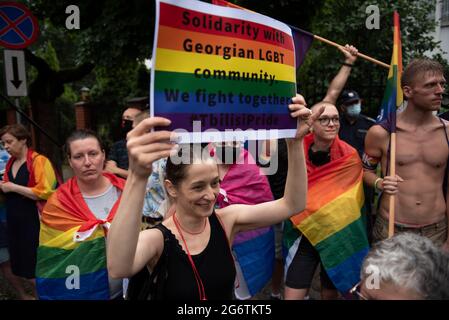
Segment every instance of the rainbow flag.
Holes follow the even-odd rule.
[[[401,77],[403,68],[402,61],[402,51],[400,31],[400,19],[399,15],[395,10],[394,15],[394,23],[393,52],[387,81],[386,90],[385,90],[380,113],[377,118],[377,122],[381,123],[382,126],[390,132],[396,132],[396,111],[403,103],[403,93],[401,85]]]
[[[289,248],[297,248],[300,241],[300,235],[305,236],[318,251],[324,268],[338,290],[343,294],[347,293],[360,279],[360,270],[363,260],[369,249],[364,219],[361,214],[364,201],[363,184],[363,173],[361,161],[356,150],[336,137],[331,148],[331,161],[323,166],[315,167],[308,159],[308,150],[313,140],[313,133],[305,137],[304,144],[308,174],[308,193],[306,209],[291,218],[291,224],[286,224],[286,230],[284,236],[284,242]],[[291,255],[297,251],[290,250]]]
[[[241,232],[236,234],[232,245],[232,249],[244,278],[239,277],[239,288],[248,288],[248,291],[241,289],[236,289],[236,296],[240,299],[248,299],[263,289],[272,276],[275,258],[275,246],[274,231],[272,227],[266,227],[253,230]],[[232,204],[256,204],[274,200],[273,196],[266,176],[262,174],[251,155],[248,151],[242,148],[241,154],[237,164],[232,164],[229,169],[220,185],[220,191],[217,201],[218,206],[222,208]]]
[[[27,153],[26,164],[29,172],[28,187],[30,187],[33,193],[41,200],[35,202],[40,214],[46,201],[55,191],[61,182],[60,178],[56,173],[52,164],[49,159],[29,148]],[[12,156],[6,164],[4,176],[3,178],[5,182],[9,180],[8,172],[10,171],[12,165],[16,159]]]
[[[180,129],[194,133],[193,121],[200,121],[202,131],[212,128],[221,131],[238,128],[242,130],[275,129],[290,131],[296,127],[296,122],[291,118],[287,105],[296,92],[295,50],[291,30],[287,25],[265,16],[251,12],[218,6],[192,0],[179,1],[173,0],[157,0],[157,19],[153,57],[151,96],[152,115],[169,118],[172,122],[169,130]]]
[[[33,193],[40,198],[44,200],[48,199],[55,190],[58,185],[57,178],[52,165],[50,161],[44,156],[39,154],[33,150],[29,148],[27,152],[26,161],[27,169],[29,172],[29,176],[28,187],[32,188]],[[5,182],[9,181],[8,173],[10,170],[12,165],[16,159],[15,157],[10,157],[6,165],[5,170],[4,176],[3,178]]]
[[[42,214],[39,244],[37,256],[36,283],[39,299],[44,300],[102,300],[109,299],[109,284],[106,260],[105,231],[109,226],[119,205],[119,199],[115,204],[106,220],[97,220],[86,204],[76,182],[76,178],[72,178],[60,187],[53,196],[49,198]],[[103,173],[119,191],[124,188],[124,181],[110,174]]]

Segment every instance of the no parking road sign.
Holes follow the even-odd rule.
[[[27,47],[37,39],[39,31],[37,19],[36,19],[28,8],[22,4],[8,1],[4,2],[0,2],[0,46],[12,49],[22,49]]]

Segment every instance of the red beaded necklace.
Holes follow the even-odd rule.
[[[197,235],[203,233],[206,227],[207,223],[207,219],[204,219],[204,224],[203,229],[197,232],[191,232],[187,230],[184,228],[176,217],[175,215],[176,211],[173,215],[173,219],[176,225],[183,231],[191,235]]]

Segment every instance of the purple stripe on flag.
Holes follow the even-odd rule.
[[[289,25],[292,31],[292,35],[293,37],[295,50],[296,68],[300,67],[304,61],[306,55],[312,43],[314,38],[313,34],[303,30],[290,25]]]
[[[236,245],[250,240],[256,238],[269,232],[270,231],[270,227],[265,227],[267,228],[261,228],[253,230],[242,232],[236,234],[232,245]]]
[[[255,130],[262,129],[296,129],[296,119],[292,118],[289,114],[217,114],[213,113],[207,114],[199,114],[187,113],[183,114],[177,113],[155,113],[154,116],[164,117],[170,119],[172,122],[170,126],[164,128],[164,130],[168,130],[183,129],[193,133],[193,121],[201,121],[201,131],[204,131],[208,129],[215,129],[221,131],[228,129],[239,129],[244,130],[251,129]]]
[[[209,113],[213,112],[217,114],[226,113],[232,114],[237,113],[241,113],[268,114],[272,113],[283,114],[289,114],[288,104],[291,103],[291,97],[270,97],[270,101],[266,96],[262,101],[257,95],[257,100],[252,100],[256,97],[247,95],[251,101],[250,103],[240,102],[236,94],[235,99],[232,104],[230,101],[222,100],[218,96],[213,100],[206,102],[201,101],[199,102],[183,101],[180,99],[177,101],[170,101],[167,97],[167,92],[157,91],[154,94],[154,105],[167,112],[174,113],[184,113],[189,112],[197,114]],[[191,92],[190,97],[194,96],[195,94]],[[227,95],[221,95],[225,97]],[[292,97],[294,94],[293,90]]]

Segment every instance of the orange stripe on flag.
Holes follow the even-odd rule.
[[[228,54],[233,58],[234,49],[237,53],[236,58],[240,50],[245,55],[252,49],[254,58],[260,60],[261,55],[265,61],[268,53],[272,58],[276,54],[277,58],[282,60],[282,64],[294,66],[294,55],[293,51],[280,47],[276,48],[276,53],[273,50],[273,46],[262,42],[239,39],[232,37],[222,36],[195,32],[161,25],[159,29],[158,44],[158,48],[162,48],[188,52],[198,52],[195,48],[197,45],[201,45],[200,51],[205,54],[217,55],[223,57],[225,46],[229,50]],[[185,50],[184,45],[185,39],[191,39],[189,45],[193,48],[189,48],[190,51]],[[207,50],[212,53],[206,53],[206,46],[208,46]]]
[[[306,208],[303,212],[299,213],[291,218],[292,222],[297,226],[308,217],[343,194],[356,186],[362,178],[363,172],[359,167],[351,165],[355,161],[359,162],[358,156],[356,153],[339,166],[333,166],[321,171],[320,174],[320,179],[313,179],[317,182],[320,182],[309,186],[307,197],[307,203]]]
[[[85,222],[77,218],[69,212],[62,209],[62,205],[59,201],[56,193],[48,200],[46,205],[44,209],[44,213],[42,216],[42,222],[48,226],[53,229],[61,231],[66,231],[70,230],[75,227],[80,226]]]

